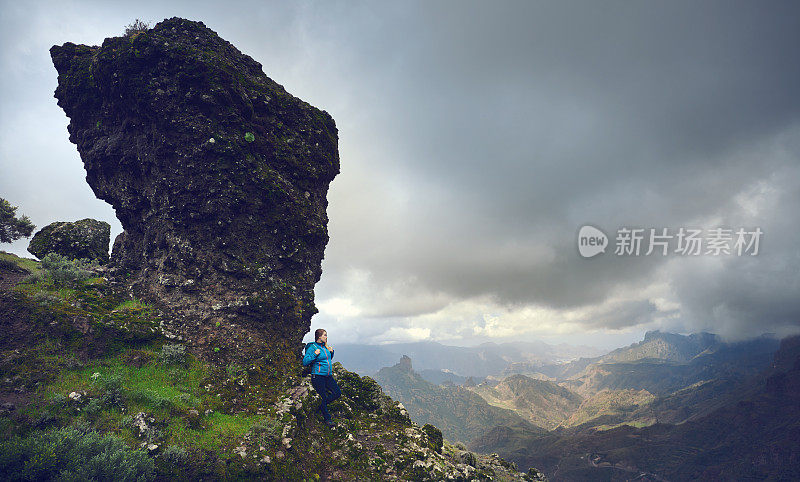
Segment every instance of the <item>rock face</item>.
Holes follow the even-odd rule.
[[[28,251],[35,256],[40,259],[50,253],[56,253],[72,259],[86,258],[95,260],[101,263],[106,263],[109,259],[108,249],[110,238],[110,227],[108,223],[88,218],[74,222],[55,222],[46,226],[36,233],[29,244]]]
[[[98,47],[69,43],[51,48],[51,55],[59,76],[55,96],[69,118],[70,140],[77,145],[87,173],[87,180],[97,196],[112,205],[125,231],[114,242],[111,265],[122,271],[131,291],[149,302],[166,305],[183,321],[174,328],[211,353],[242,356],[243,343],[257,351],[268,344],[274,352],[296,347],[310,327],[311,316],[316,312],[313,289],[321,274],[321,262],[327,240],[327,189],[339,169],[336,125],[330,115],[294,97],[263,73],[260,65],[201,23],[173,17],[129,36],[108,38]]]

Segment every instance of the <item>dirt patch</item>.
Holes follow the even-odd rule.
[[[27,276],[30,274],[28,271],[23,270],[18,272],[16,271],[11,271],[4,268],[0,267],[0,291],[8,291],[10,290],[19,283]]]
[[[45,335],[40,328],[42,323],[35,323],[36,316],[31,306],[27,305],[23,294],[10,291],[0,291],[0,349],[4,350],[13,349],[22,349],[42,340]]]
[[[124,363],[129,366],[135,366],[136,368],[140,368],[152,360],[153,356],[149,353],[138,350],[131,350],[126,353],[123,358]]]
[[[31,397],[30,392],[25,391],[21,392],[12,390],[0,389],[0,416],[11,416],[16,413],[19,409],[24,407],[29,404]]]

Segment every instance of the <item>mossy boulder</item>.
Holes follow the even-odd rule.
[[[334,365],[334,372],[343,395],[347,398],[351,400],[356,407],[363,410],[375,410],[379,408],[382,391],[379,385],[371,378],[367,376],[362,377],[355,373],[344,370],[341,364],[337,362]]]
[[[87,218],[74,222],[55,222],[48,225],[37,232],[29,243],[28,251],[39,259],[43,259],[48,253],[55,253],[70,259],[91,259],[101,263],[106,263],[109,259],[110,225],[105,222]]]
[[[441,431],[436,427],[430,424],[423,424],[422,430],[426,435],[428,442],[428,446],[432,449],[438,453],[441,453],[443,445],[443,436]]]

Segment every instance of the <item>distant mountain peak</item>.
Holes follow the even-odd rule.
[[[646,332],[643,340],[647,340],[653,338],[659,337],[662,333],[660,330],[656,329],[657,330],[651,330]]]
[[[406,371],[410,372],[413,371],[412,362],[411,358],[406,355],[403,355],[400,360],[395,366],[400,369]]]

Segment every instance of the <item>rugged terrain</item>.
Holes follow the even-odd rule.
[[[541,433],[546,431],[532,425],[518,414],[511,410],[491,405],[478,395],[466,388],[454,385],[444,386],[433,385],[414,371],[410,358],[404,357],[395,366],[383,368],[375,375],[375,379],[389,395],[403,402],[412,419],[420,423],[430,423],[439,427],[448,439],[467,444],[495,426],[500,425],[529,430]]]
[[[546,436],[501,428],[497,428],[470,446],[476,450],[495,450],[521,465],[533,464],[555,480],[694,480],[796,480],[800,475],[800,391],[800,337],[785,338],[773,358],[772,365],[740,387],[742,393],[718,396],[715,406],[688,420],[670,423],[660,422],[640,429],[627,423],[609,430],[588,429],[552,432]],[[665,400],[656,403],[669,404],[669,397]]]
[[[550,381],[532,379],[523,375],[512,375],[495,384],[483,383],[469,388],[494,406],[511,409],[533,424],[549,430],[554,428],[576,411],[583,401],[581,396]]]
[[[295,362],[287,376],[270,365],[237,362],[221,365],[209,362],[198,352],[165,336],[162,314],[152,306],[128,295],[124,280],[116,280],[99,265],[87,270],[69,262],[43,269],[43,264],[0,253],[0,279],[9,282],[0,289],[0,414],[0,479],[13,480],[156,480],[543,480],[538,472],[523,473],[496,455],[483,455],[445,441],[437,427],[412,423],[404,407],[385,395],[376,382],[335,365],[335,372],[344,396],[330,407],[337,424],[331,431],[316,411],[320,402],[307,377],[302,377],[298,350],[291,354]]]
[[[327,189],[339,169],[337,130],[331,116],[290,95],[263,72],[260,65],[201,23],[172,17],[150,28],[139,25],[97,47],[67,43],[49,51],[59,76],[55,96],[69,118],[69,139],[76,144],[94,194],[112,205],[125,231],[116,238],[107,267],[57,251],[37,262],[0,253],[0,479],[13,480],[543,480],[535,469],[526,474],[496,455],[481,455],[448,443],[435,426],[413,424],[403,406],[385,395],[375,381],[333,365],[343,396],[330,407],[337,423],[331,430],[316,413],[320,400],[300,368],[301,341],[315,312],[313,285],[319,280],[327,233]]]
[[[337,129],[330,115],[296,98],[262,72],[261,65],[201,23],[172,17],[153,26],[106,39],[101,46],[78,45],[68,42],[49,51],[59,76],[55,96],[69,119],[69,140],[76,144],[87,172],[86,179],[96,195],[112,205],[125,231],[115,239],[110,261],[131,294],[169,312],[169,331],[224,362],[258,358],[265,353],[280,359],[300,342],[316,312],[313,289],[321,274],[321,261],[327,240],[327,187],[339,170]]]
[[[681,335],[651,331],[639,342],[593,359],[582,359],[560,365],[541,366],[531,375],[552,378],[547,381],[517,374],[500,379],[492,376],[478,385],[465,382],[462,388],[447,382],[438,386],[424,381],[410,369],[410,360],[380,371],[376,378],[394,397],[407,404],[413,421],[434,420],[444,429],[454,424],[450,419],[479,420],[482,428],[478,437],[469,440],[469,447],[476,451],[495,452],[523,467],[538,467],[554,480],[699,480],[736,478],[737,469],[756,478],[781,478],[797,472],[797,429],[800,420],[792,404],[800,395],[797,384],[792,381],[797,339],[778,340],[768,335],[748,341],[729,343],[712,334]],[[465,389],[483,398],[471,403],[471,409],[446,403],[446,397],[455,398]],[[511,411],[530,423],[529,427],[508,420]],[[486,402],[498,412],[476,410]],[[520,363],[511,362],[511,373],[520,368]],[[535,369],[531,362],[524,362],[525,370]]]

